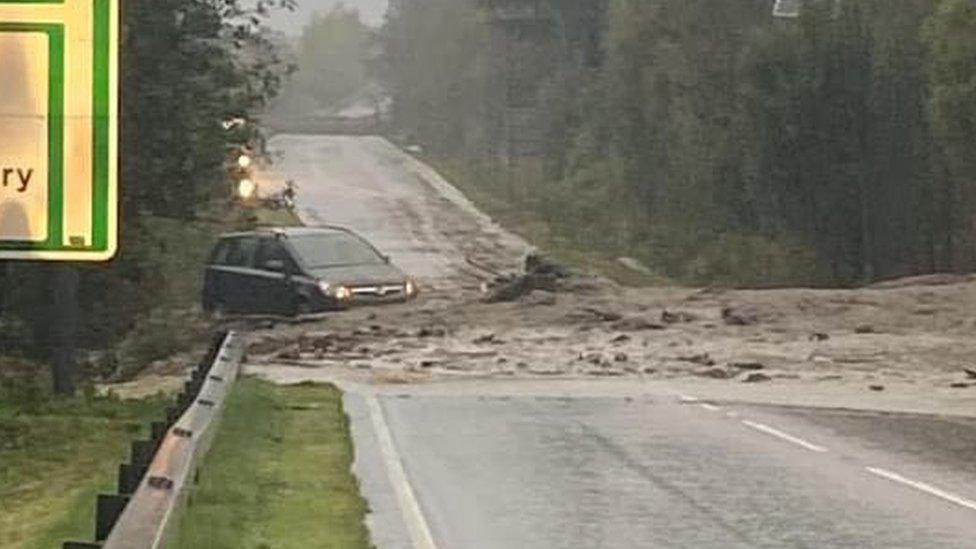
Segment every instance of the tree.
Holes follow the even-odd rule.
[[[472,0],[427,0],[407,3],[387,21],[382,33],[383,55],[382,76],[393,98],[393,114],[398,126],[437,152],[461,152],[476,133],[488,133],[491,122],[479,118],[484,112],[490,83],[486,79],[489,60],[482,55],[488,48],[488,29]]]
[[[951,263],[957,270],[970,270],[976,267],[976,219],[973,214],[976,203],[976,5],[968,0],[943,0],[925,26],[923,36],[928,49],[928,74],[931,93],[929,107],[934,133],[942,149],[940,156],[944,171],[942,213],[948,224],[945,243],[946,252],[952,259]]]
[[[506,66],[506,54],[522,47],[523,35],[498,31],[485,2],[400,2],[386,30],[385,46],[397,123],[450,161],[471,164],[501,156],[494,147],[478,147],[478,136],[496,134],[506,106],[494,99],[499,82],[528,81],[517,106],[528,106],[546,138],[541,153],[546,168],[540,180],[511,162],[494,162],[492,173],[477,180],[504,199],[542,215],[558,238],[604,249],[606,253],[639,256],[671,276],[696,283],[856,285],[879,279],[950,269],[976,269],[976,8],[973,0],[849,0],[806,2],[800,18],[772,18],[768,0],[557,0],[525,3],[525,7],[547,6],[553,29],[549,42]],[[517,194],[494,181],[516,181]],[[488,48],[474,28],[489,33]]]
[[[72,355],[75,342],[89,348],[107,348],[124,338],[138,317],[157,306],[154,295],[165,282],[160,279],[155,236],[142,225],[149,214],[191,220],[203,209],[211,209],[216,201],[229,198],[231,190],[223,169],[229,149],[256,138],[254,125],[228,133],[221,122],[234,117],[249,117],[264,106],[279,88],[284,69],[260,25],[271,9],[292,6],[293,0],[259,0],[253,3],[235,0],[132,0],[122,3],[120,185],[122,215],[120,253],[111,264],[65,267],[30,263],[11,263],[5,274],[4,316],[27,325],[30,337],[21,339],[21,349],[6,349],[60,365],[53,375],[58,393],[71,393],[73,386]],[[58,320],[81,301],[78,318],[63,324]],[[62,290],[79,284],[86,290],[74,300]]]
[[[298,45],[298,71],[295,76],[294,87],[315,100],[319,108],[333,107],[362,89],[367,79],[365,60],[369,52],[367,48],[370,31],[361,21],[359,12],[340,3],[324,13],[316,13],[304,30]]]

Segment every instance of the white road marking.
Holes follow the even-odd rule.
[[[731,418],[735,418],[739,417],[739,414],[737,412],[731,411],[726,413],[726,416]]]
[[[945,491],[925,483],[909,479],[896,473],[879,468],[871,467],[866,467],[867,471],[875,475],[897,483],[902,484],[937,497],[962,507],[972,510],[976,510],[976,502],[954,494]]]
[[[408,480],[388,426],[384,418],[383,411],[375,394],[365,395],[366,402],[377,437],[390,480],[397,495],[403,517],[408,529],[414,549],[437,549],[432,534],[411,486]]]
[[[763,424],[743,419],[742,423],[748,427],[776,437],[815,452],[828,452],[827,448],[814,444],[771,427]]]
[[[707,403],[701,403],[700,406],[704,409],[712,412],[716,412],[720,410],[720,407]]]
[[[684,395],[678,395],[679,398],[682,403],[696,403],[700,400],[696,397]]]

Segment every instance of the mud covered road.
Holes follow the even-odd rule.
[[[279,382],[332,381],[344,386],[357,444],[357,470],[374,513],[370,524],[379,547],[968,547],[976,536],[976,470],[972,462],[976,409],[976,280],[954,276],[930,276],[855,290],[741,290],[689,288],[625,288],[581,272],[554,277],[551,266],[535,264],[529,284],[520,278],[530,246],[486,217],[432,170],[379,137],[277,136],[271,145],[281,153],[274,177],[298,182],[300,215],[307,224],[343,224],[363,234],[420,281],[425,291],[418,303],[356,310],[312,322],[268,326],[251,333],[250,372]],[[514,285],[497,280],[510,272]]]
[[[272,144],[283,156],[276,168],[279,177],[298,181],[300,215],[309,224],[331,223],[350,227],[365,235],[409,273],[419,278],[425,294],[418,304],[344,312],[320,322],[255,334],[254,356],[271,363],[352,370],[361,379],[403,378],[417,380],[472,376],[672,379],[679,378],[719,379],[729,383],[788,381],[830,386],[855,385],[869,393],[917,388],[921,394],[976,395],[976,374],[966,375],[976,363],[976,280],[946,275],[898,281],[860,290],[778,290],[746,291],[688,288],[622,288],[599,278],[577,275],[507,301],[487,304],[481,286],[502,273],[518,273],[530,245],[491,222],[431,169],[379,138],[303,136],[278,136]]]

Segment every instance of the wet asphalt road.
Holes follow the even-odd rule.
[[[976,420],[956,417],[775,406],[698,399],[665,382],[640,383],[606,392],[600,382],[547,383],[527,391],[522,383],[509,381],[458,387],[454,385],[371,387],[348,384],[346,404],[356,441],[356,469],[372,511],[369,524],[378,548],[514,549],[671,547],[678,548],[976,548]],[[435,229],[449,211],[468,208],[455,196],[448,200],[423,166],[380,139],[279,136],[271,144],[286,153],[278,169],[299,183],[299,204],[305,221],[349,225],[374,241],[410,273],[441,289],[476,281],[457,246],[444,240]],[[286,380],[329,379],[328,371],[296,371]]]
[[[350,394],[347,406],[357,431],[358,472],[377,513],[373,529],[379,547],[416,547],[407,524],[415,519],[392,499],[396,490],[376,440],[377,424],[365,402],[375,397],[399,460],[436,548],[625,548],[630,547],[699,548],[970,548],[976,546],[976,419],[690,402],[670,394],[644,394],[631,397],[588,395],[576,388],[562,393],[555,386],[551,394],[453,394],[449,391],[383,391],[377,396]]]

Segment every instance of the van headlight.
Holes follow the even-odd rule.
[[[352,292],[348,287],[341,285],[334,286],[325,281],[319,281],[318,286],[322,293],[326,296],[342,301],[349,300],[352,296]]]
[[[338,300],[343,301],[349,300],[352,296],[352,292],[348,287],[342,286],[336,286],[332,291],[332,296]]]
[[[411,279],[407,279],[405,283],[404,288],[405,293],[408,297],[412,297],[417,294],[419,289],[417,283]]]

